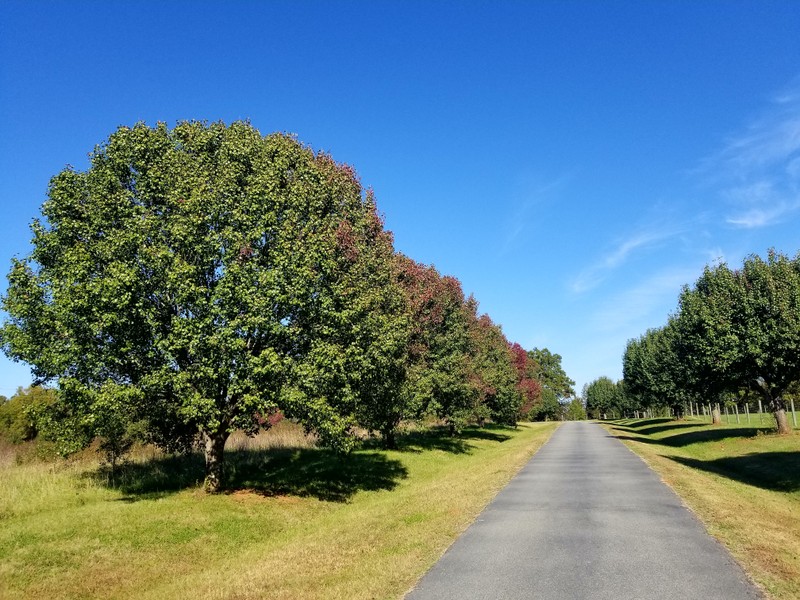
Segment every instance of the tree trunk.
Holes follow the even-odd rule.
[[[224,471],[223,467],[224,451],[225,444],[229,434],[225,428],[221,428],[214,432],[202,432],[202,436],[204,444],[204,453],[206,465],[204,487],[207,492],[212,493],[219,492],[223,486],[223,479]]]
[[[782,397],[778,394],[773,395],[773,391],[765,381],[759,380],[756,386],[766,401],[772,411],[776,421],[778,434],[787,434],[792,432],[788,422],[785,408],[785,404]]]
[[[382,441],[384,449],[396,449],[397,446],[396,441],[395,431],[394,427],[382,430]]]
[[[775,398],[771,403],[773,409],[773,413],[776,420],[777,429],[779,434],[786,434],[791,433],[791,428],[789,425],[787,415],[786,416],[785,404],[782,398]]]
[[[712,425],[717,425],[721,424],[721,413],[718,405],[714,405],[712,409]]]

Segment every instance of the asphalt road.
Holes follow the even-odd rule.
[[[762,597],[723,547],[706,533],[702,525],[648,466],[599,425],[585,422],[565,422],[545,445],[409,593],[405,600],[553,599],[676,600],[742,600]]]

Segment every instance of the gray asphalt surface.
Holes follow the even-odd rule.
[[[585,422],[566,422],[542,448],[411,591],[405,600],[553,599],[676,600],[740,600],[762,597],[724,548],[706,533],[702,525],[648,466],[599,425]]]

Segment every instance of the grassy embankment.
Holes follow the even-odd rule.
[[[711,534],[724,544],[756,582],[762,586],[773,599],[800,599],[800,433],[780,436],[774,433],[774,420],[763,425],[751,417],[751,424],[740,418],[740,422],[715,426],[691,419],[676,421],[669,419],[629,420],[606,423],[607,427],[650,465],[683,499],[705,524]]]
[[[198,488],[203,472],[199,457],[181,458],[142,453],[115,474],[113,481],[93,456],[70,462],[19,464],[9,452],[0,463],[0,598],[199,598],[344,599],[401,597],[551,434],[556,423],[523,424],[516,430],[494,427],[468,430],[456,439],[417,432],[401,438],[399,451],[359,450],[344,458],[316,448],[285,423],[255,441],[235,439],[228,454],[230,494],[207,495]]]

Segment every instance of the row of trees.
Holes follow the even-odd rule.
[[[747,258],[740,269],[731,269],[725,263],[707,267],[693,287],[685,286],[680,296],[678,312],[663,327],[649,330],[641,336],[628,342],[623,360],[624,392],[632,401],[643,407],[670,406],[677,415],[687,402],[718,402],[726,397],[744,398],[751,392],[758,394],[773,413],[779,433],[791,431],[786,416],[785,393],[800,382],[800,254],[793,259],[771,250],[766,259],[754,255]]]
[[[351,447],[356,426],[379,432],[390,447],[400,422],[434,415],[454,431],[470,420],[512,424],[522,416],[547,418],[561,400],[574,394],[557,355],[512,345],[472,297],[465,297],[459,282],[394,251],[392,236],[384,227],[371,192],[363,189],[353,170],[281,133],[263,137],[249,123],[215,124],[184,122],[174,127],[122,127],[91,155],[91,166],[85,173],[68,168],[52,178],[40,220],[33,221],[33,254],[13,263],[3,307],[10,317],[0,330],[0,344],[9,357],[29,363],[38,382],[56,384],[58,401],[36,415],[37,423],[68,451],[83,447],[97,436],[123,447],[135,435],[169,450],[188,449],[200,438],[206,461],[206,486],[213,491],[221,487],[224,447],[229,434],[237,428],[255,434],[277,411],[300,422],[324,444],[344,451]]]

